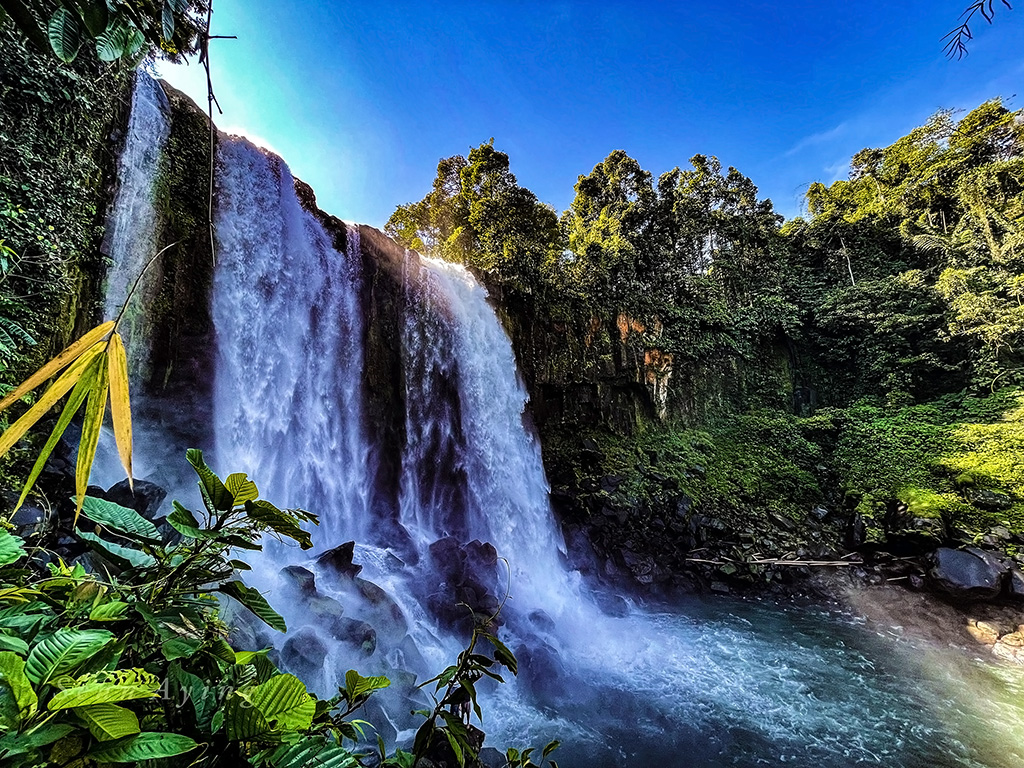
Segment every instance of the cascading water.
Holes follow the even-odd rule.
[[[153,186],[158,172],[161,153],[170,131],[168,99],[159,84],[141,70],[137,75],[124,147],[118,163],[118,184],[107,225],[104,248],[113,262],[107,277],[104,319],[114,319],[120,311],[132,287],[154,254],[159,217],[153,202]],[[144,299],[157,277],[152,271],[147,271],[122,320],[121,329],[129,354],[134,361],[146,360],[148,335]]]
[[[497,746],[535,744],[556,736],[567,742],[558,759],[563,766],[846,766],[850,765],[1018,767],[1024,760],[1018,733],[1024,718],[1021,677],[944,652],[874,635],[848,618],[824,612],[696,599],[671,611],[649,612],[620,601],[610,615],[596,607],[590,590],[562,565],[560,534],[549,510],[539,444],[523,423],[526,398],[510,344],[482,288],[463,268],[407,255],[400,335],[405,412],[396,507],[386,521],[370,519],[386,505],[372,481],[378,439],[364,418],[367,321],[359,298],[365,290],[359,229],[347,226],[344,250],[300,203],[286,164],[240,139],[222,137],[219,143],[216,227],[219,255],[212,298],[217,334],[213,465],[221,472],[247,471],[272,502],[308,508],[322,517],[314,552],[324,553],[349,539],[359,541],[345,577],[293,547],[269,545],[250,576],[289,621],[289,639],[252,636],[252,643],[276,642],[283,663],[327,694],[347,668],[389,675],[396,682],[383,697],[390,720],[381,709],[369,714],[392,742],[408,737],[418,721],[403,714],[418,704],[413,684],[448,663],[460,649],[458,599],[488,605],[482,591],[502,592],[505,581],[494,554],[507,558],[512,576],[502,631],[520,658],[520,678],[500,687],[482,688],[488,740]],[[129,222],[130,206],[114,215]],[[303,578],[316,574],[315,591]]]
[[[319,540],[339,542],[338,536],[361,537],[368,515],[368,447],[361,431],[362,320],[359,313],[358,231],[348,237],[348,255],[335,252],[330,237],[298,201],[290,172],[280,159],[267,155],[246,141],[224,137],[219,144],[218,204],[215,219],[219,259],[213,287],[213,314],[218,336],[214,410],[215,454],[220,466],[248,472],[278,504],[308,508],[323,515]]]

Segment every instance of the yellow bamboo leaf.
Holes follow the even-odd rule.
[[[109,374],[106,353],[99,355],[94,382],[88,393],[78,451],[76,469],[76,489],[77,503],[74,521],[76,523],[83,504],[101,432],[108,394]]]
[[[45,465],[47,460],[69,424],[90,391],[95,381],[98,366],[101,362],[96,355],[92,355],[92,362],[87,368],[76,384],[52,432],[40,453],[25,484],[14,511],[20,508]]]
[[[68,368],[46,391],[35,404],[0,436],[0,456],[5,453],[65,394],[75,385],[89,366],[103,351],[104,342],[97,342],[76,360]]]
[[[76,524],[83,505],[88,486],[88,482],[99,441],[108,394],[108,367],[105,352],[99,359],[95,382],[90,390],[86,404],[76,466],[76,509],[73,525]]]
[[[0,412],[44,381],[50,378],[70,364],[84,352],[106,337],[114,329],[115,321],[108,321],[90,331],[42,367],[0,402]]]
[[[108,351],[111,416],[115,438],[120,458],[127,474],[130,487],[133,488],[132,457],[133,445],[127,358],[123,343],[118,333],[114,332],[111,337]]]

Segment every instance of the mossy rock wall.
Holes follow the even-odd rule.
[[[0,26],[0,240],[14,252],[0,270],[0,315],[21,325],[38,343],[3,356],[1,379],[11,385],[54,355],[98,319],[102,303],[101,286],[106,264],[100,251],[106,208],[116,182],[116,162],[130,105],[131,70],[121,65],[104,65],[85,55],[68,66],[32,51],[10,24]]]

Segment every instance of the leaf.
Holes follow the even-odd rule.
[[[322,737],[305,738],[296,744],[284,744],[276,748],[266,759],[266,763],[273,768],[359,768],[360,764],[352,753],[339,745],[330,743]]]
[[[114,621],[124,619],[129,607],[128,603],[117,600],[101,604],[92,608],[89,615],[89,620],[102,622],[107,621]]]
[[[248,587],[240,581],[233,580],[219,586],[219,591],[235,599],[271,627],[281,632],[287,632],[286,622],[280,615],[275,612],[263,597],[256,589]]]
[[[272,733],[303,731],[311,727],[316,708],[315,700],[298,678],[289,674],[281,674],[256,687],[237,691],[229,701],[237,705],[230,708],[225,718],[228,738],[234,740],[249,740]]]
[[[345,690],[349,697],[350,701],[370,693],[376,690],[384,689],[390,686],[391,682],[388,678],[384,676],[364,677],[355,670],[350,670],[346,673],[345,680]]]
[[[25,732],[9,734],[0,740],[0,754],[9,759],[16,755],[23,754],[48,745],[65,737],[73,730],[72,726],[66,724],[46,723]]]
[[[25,672],[26,661],[15,653],[7,652],[0,652],[0,684],[10,690],[17,708],[21,720],[26,720],[34,715],[38,706],[38,698]]]
[[[17,654],[21,656],[27,656],[29,652],[29,646],[25,641],[19,638],[9,636],[5,634],[0,634],[0,651],[9,651]]]
[[[82,507],[85,515],[89,520],[106,528],[112,532],[127,538],[156,544],[161,542],[159,533],[155,525],[134,510],[103,499],[90,496],[86,496]]]
[[[25,483],[15,509],[21,507],[45,466],[48,459],[75,415],[85,400],[94,383],[96,374],[96,364],[95,359],[85,371],[74,387],[68,400],[65,404],[61,414],[48,439],[40,453]]]
[[[209,497],[216,511],[227,511],[232,508],[233,498],[231,494],[220,479],[205,463],[202,451],[195,449],[189,449],[186,453],[186,458],[194,468],[200,479],[201,484]]]
[[[96,37],[105,31],[108,23],[108,13],[105,0],[80,0],[78,4],[86,27],[91,36]]]
[[[69,63],[75,59],[83,41],[82,27],[77,15],[66,8],[60,7],[55,12],[51,18],[48,27],[48,36],[52,50],[61,61]]]
[[[542,758],[547,758],[550,754],[556,750],[561,746],[561,742],[557,740],[553,740],[547,744],[544,748],[542,752]]]
[[[99,746],[88,753],[88,757],[93,761],[100,763],[126,763],[172,757],[190,752],[198,746],[195,741],[183,734],[143,732]]]
[[[77,630],[62,628],[40,642],[33,648],[27,660],[25,670],[28,677],[34,684],[41,685],[47,683],[55,676],[71,672],[113,639],[113,634],[105,630]]]
[[[56,694],[48,703],[47,708],[52,711],[63,709],[77,708],[97,704],[114,703],[156,697],[156,689],[159,685],[122,684],[114,683],[87,683],[87,684],[63,690]]]
[[[97,372],[96,380],[93,387],[90,391],[86,403],[78,449],[75,478],[77,503],[72,525],[76,523],[86,495],[90,475],[101,433],[108,392],[108,367],[101,364]]]
[[[111,336],[108,351],[108,373],[110,385],[110,396],[112,425],[119,456],[128,478],[130,487],[133,488],[132,458],[133,443],[128,370],[126,352],[120,335],[115,331]]]
[[[115,16],[104,32],[96,38],[96,44],[97,56],[101,61],[110,62],[123,58],[131,57],[141,49],[145,43],[145,38],[136,26],[121,16]],[[122,5],[119,10],[124,11],[128,10],[127,6]]]
[[[25,541],[6,530],[0,529],[0,567],[12,564],[24,557],[26,553],[23,547]]]
[[[495,648],[494,658],[513,673],[513,675],[517,675],[518,666],[517,661],[513,653],[495,636],[487,633],[480,634],[489,641]]]
[[[299,543],[302,549],[309,549],[313,546],[310,534],[302,529],[293,517],[265,500],[253,501],[246,501],[245,506],[248,517],[263,526],[270,529],[279,534],[292,539]]]
[[[202,646],[202,642],[198,640],[182,638],[173,638],[165,641],[161,646],[161,651],[167,661],[172,661],[181,658],[188,658],[194,655]]]
[[[74,712],[86,725],[90,732],[98,741],[105,742],[123,738],[140,732],[140,725],[137,717],[132,711],[118,705],[117,704],[96,704],[78,709]]]
[[[176,530],[184,536],[195,539],[207,538],[216,538],[217,532],[198,528],[199,524],[192,512],[187,509],[175,500],[172,504],[173,509],[171,513],[167,518],[167,522]]]
[[[76,529],[77,536],[88,543],[91,547],[120,568],[125,569],[131,568],[144,569],[153,567],[158,563],[151,555],[136,549],[109,542],[90,532]]]
[[[162,9],[162,36],[165,41],[169,41],[173,38],[175,26],[173,10],[169,2],[165,2]]]
[[[39,53],[45,53],[49,48],[47,38],[32,15],[21,0],[4,0],[3,7],[14,23],[31,42]]]
[[[97,343],[71,364],[30,408],[0,436],[0,455],[5,453],[62,397],[75,385],[93,361],[102,351],[102,343]]]
[[[104,339],[113,330],[115,325],[114,321],[108,321],[90,331],[68,347],[56,357],[46,364],[10,393],[0,403],[0,411],[4,410],[27,393],[66,367]]]
[[[255,483],[249,479],[245,473],[234,473],[229,475],[224,484],[226,488],[233,498],[233,504],[238,505],[243,504],[248,501],[256,501],[259,496],[259,492]]]
[[[446,737],[460,767],[465,765],[465,756],[456,736],[448,729],[442,731]]]

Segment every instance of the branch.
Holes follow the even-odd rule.
[[[978,12],[990,25],[994,18],[994,0],[976,0],[961,14],[962,24],[945,35],[942,39],[947,41],[944,47],[945,54],[949,58],[955,57],[959,60],[968,54],[966,41],[974,39],[969,25]],[[1000,0],[1006,8],[1012,10],[1012,6],[1008,0]]]

